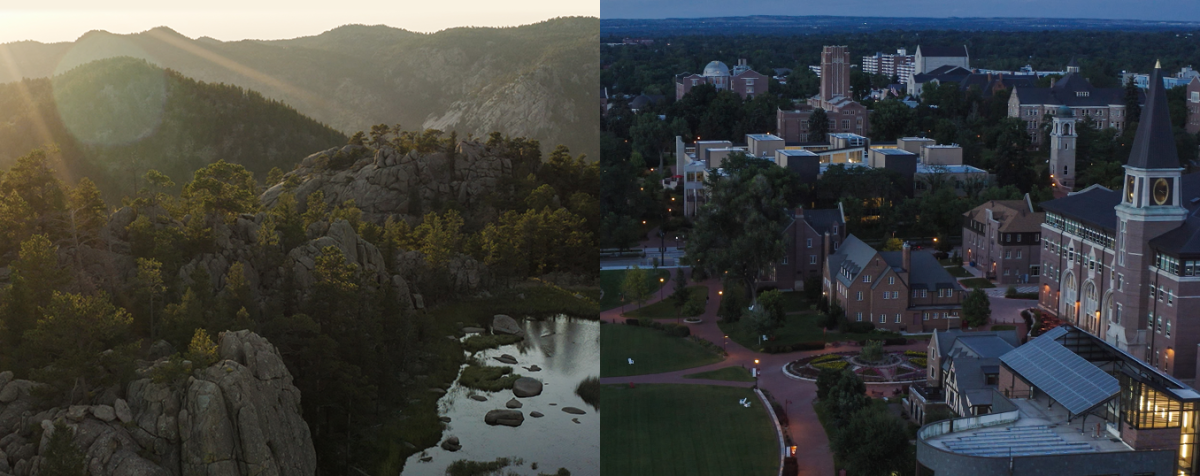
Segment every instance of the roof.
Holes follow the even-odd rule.
[[[960,82],[972,74],[970,70],[954,65],[944,65],[931,71],[914,75],[914,81],[918,83],[924,83],[936,79],[942,82]]]
[[[908,284],[910,289],[960,289],[955,278],[939,263],[932,253],[926,250],[911,250]],[[880,252],[881,257],[893,268],[903,268],[903,251]]]
[[[719,61],[713,61],[707,64],[703,71],[703,76],[707,77],[730,76],[730,70],[725,64]]]
[[[962,174],[986,174],[986,171],[970,165],[943,165],[937,164],[933,165],[919,164],[916,173],[921,174],[935,174],[939,173]]]
[[[1111,231],[1116,231],[1116,217],[1115,208],[1121,201],[1120,193],[1108,189],[1097,184],[1079,192],[1072,193],[1065,197],[1040,203],[1041,207],[1045,210]]]
[[[915,156],[916,154],[906,150],[897,148],[881,148],[877,149],[871,149],[872,152],[874,152],[885,155],[911,156]]]
[[[1000,223],[999,231],[1013,233],[1039,232],[1045,216],[1044,212],[1034,212],[1030,210],[1029,203],[1024,200],[991,200],[963,214],[973,220],[983,223],[986,218],[986,211],[991,209],[993,218]]]
[[[1140,121],[1127,164],[1131,167],[1146,169],[1178,169],[1180,166],[1163,84],[1161,68],[1155,68],[1151,78],[1146,106],[1142,111]]]
[[[655,95],[641,94],[629,102],[628,107],[631,109],[639,109],[661,102],[666,98],[662,95]]]
[[[962,352],[959,356],[965,356],[983,359],[992,358],[997,358],[1013,349],[1013,345],[1004,339],[994,334],[986,334],[978,335],[966,334],[958,336],[954,344],[949,352],[952,357],[957,353]]]
[[[803,149],[778,149],[775,153],[780,153],[787,156],[817,156],[819,155],[809,150]]]
[[[772,134],[748,134],[747,137],[756,140],[760,141],[773,140],[778,141],[782,141],[783,139],[779,137]]]
[[[1116,396],[1121,391],[1117,379],[1068,349],[1055,339],[1066,333],[1067,329],[1061,327],[1053,329],[1008,353],[1000,357],[1001,361],[1030,384],[1046,394],[1069,410],[1073,414],[1081,414]]]
[[[968,52],[965,45],[955,46],[929,46],[919,45],[916,50],[924,57],[968,57]]]
[[[832,232],[832,226],[841,226],[841,230],[845,228],[841,210],[836,208],[831,209],[807,209],[803,211],[804,219],[808,224],[812,228],[818,233],[823,234],[827,231]]]
[[[851,233],[846,238],[835,253],[831,254],[827,259],[827,266],[834,278],[848,286],[853,283],[866,264],[876,255],[877,251],[863,242]],[[842,274],[843,268],[848,273]]]
[[[1063,105],[1071,107],[1097,107],[1124,104],[1126,91],[1124,87],[1108,88],[1095,88],[1080,73],[1070,72],[1055,81],[1052,87],[1048,88],[1035,87],[1033,82],[1027,85],[1018,84],[1014,86],[1014,93],[1018,98],[1019,104],[1026,105],[1034,104],[1039,105]],[[1139,91],[1139,102],[1144,102],[1144,97]]]
[[[960,329],[940,330],[934,329],[934,335],[937,342],[939,353],[939,357],[944,357],[950,350],[958,338],[965,336],[995,336],[1005,341],[1012,347],[1020,346],[1020,340],[1017,335],[1015,330],[1001,331],[985,331],[965,332]]]

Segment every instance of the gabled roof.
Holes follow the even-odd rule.
[[[940,330],[935,329],[934,334],[939,353],[939,357],[945,357],[958,338],[963,337],[996,336],[1014,348],[1020,345],[1020,340],[1017,335],[1015,330],[1001,331],[987,331],[965,332],[960,329]]]
[[[968,55],[967,49],[965,45],[955,46],[929,46],[919,45],[917,49],[923,57],[967,57]]]
[[[1000,357],[1001,361],[1024,380],[1046,394],[1076,415],[1082,414],[1117,395],[1121,388],[1116,378],[1062,345],[1056,339],[1066,333],[1067,329],[1056,328]]]
[[[1163,84],[1161,68],[1155,68],[1151,78],[1146,106],[1143,110],[1128,162],[1128,166],[1146,169],[1178,169],[1180,166]]]
[[[958,336],[949,353],[953,357],[961,357],[963,356],[983,359],[992,358],[997,358],[1013,349],[1013,345],[1004,339],[994,334],[981,335],[966,334]],[[961,352],[961,354],[955,354]]]
[[[1041,105],[1063,105],[1073,107],[1099,107],[1113,105],[1123,105],[1125,101],[1125,88],[1121,87],[1113,88],[1095,88],[1083,77],[1078,73],[1071,72],[1058,79],[1051,88],[1043,88],[1035,87],[1036,82],[1025,84],[1014,84],[1014,94],[1022,105],[1032,104]],[[1144,97],[1139,89],[1139,102],[1144,102]]]
[[[867,263],[876,255],[877,251],[850,233],[837,250],[827,258],[827,265],[830,273],[836,279],[848,286],[853,283]],[[841,271],[846,268],[846,275]]]
[[[844,224],[841,210],[834,208],[832,209],[808,209],[804,210],[804,219],[817,233],[822,234],[826,232],[832,233],[832,227],[836,225],[842,227],[839,229],[844,229]]]
[[[910,268],[908,272],[908,283],[910,289],[925,289],[929,290],[944,289],[960,289],[955,278],[939,263],[932,253],[926,250],[910,250]],[[894,269],[902,269],[903,263],[903,251],[880,252],[881,257]]]
[[[1039,203],[1043,209],[1075,220],[1102,228],[1109,231],[1116,231],[1116,219],[1115,208],[1121,201],[1120,193],[1108,189],[1099,185],[1094,185],[1082,191],[1072,193],[1065,197]]]
[[[982,223],[987,219],[986,210],[992,209],[992,217],[1000,223],[999,231],[1009,233],[1015,233],[1038,232],[1044,220],[1044,212],[1033,212],[1030,208],[1029,203],[1024,200],[991,200],[965,213],[965,216]]]

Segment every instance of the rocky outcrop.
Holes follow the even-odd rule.
[[[492,323],[492,332],[498,334],[507,334],[520,336],[524,337],[525,333],[518,322],[510,316],[499,314],[494,316]]]
[[[0,403],[0,474],[35,476],[43,463],[43,456],[56,421],[64,424],[74,432],[74,442],[84,453],[89,476],[152,476],[237,475],[308,476],[316,472],[316,457],[308,428],[301,416],[300,395],[277,350],[263,338],[248,331],[222,333],[219,337],[220,362],[175,381],[156,381],[148,376],[132,382],[114,405],[79,405],[36,412],[36,403],[28,392],[38,384],[23,380],[8,381],[0,395],[16,397]],[[35,427],[42,429],[40,441],[31,430]],[[0,373],[0,380],[11,379],[10,373]],[[148,375],[149,363],[139,372]]]
[[[482,198],[495,189],[501,179],[513,173],[511,160],[475,141],[463,141],[454,146],[454,151],[422,152],[414,150],[402,153],[386,145],[375,150],[359,146],[349,145],[316,153],[302,160],[297,168],[285,175],[285,182],[273,186],[263,193],[261,200],[266,207],[273,207],[285,189],[288,176],[304,180],[291,191],[302,208],[310,194],[321,191],[327,204],[338,205],[352,199],[363,214],[363,219],[380,223],[389,216],[404,216],[416,219],[439,203],[455,203],[470,213],[477,213],[483,206]],[[339,164],[353,160],[348,167]]]

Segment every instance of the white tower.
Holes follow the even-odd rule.
[[[1050,136],[1050,171],[1055,187],[1055,196],[1064,196],[1073,190],[1076,173],[1076,141],[1077,137],[1076,120],[1070,108],[1066,106],[1061,106],[1053,117],[1052,128]]]

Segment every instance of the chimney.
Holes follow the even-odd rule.
[[[903,271],[907,273],[910,271],[911,255],[911,248],[910,244],[906,240],[902,247],[902,265]]]
[[[831,251],[831,239],[829,231],[825,231],[823,235],[822,247],[823,257],[829,256]]]
[[[1053,78],[1052,76],[1050,83],[1050,87],[1053,88],[1055,84],[1057,78]]]

